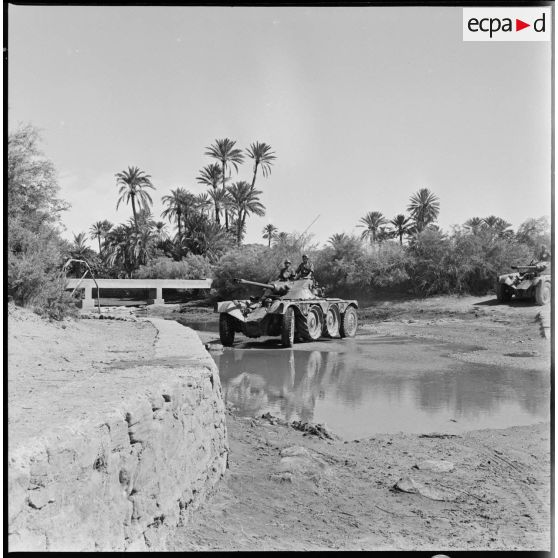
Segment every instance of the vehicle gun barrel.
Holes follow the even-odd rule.
[[[236,282],[243,284],[257,286],[264,288],[276,289],[274,284],[263,283],[241,279],[236,279]]]

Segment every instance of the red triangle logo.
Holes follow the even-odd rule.
[[[521,20],[516,18],[516,31],[519,31],[526,28],[526,27],[530,27],[530,24],[526,23],[525,22]]]

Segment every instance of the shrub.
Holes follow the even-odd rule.
[[[63,243],[55,226],[59,221],[59,213],[67,207],[66,203],[56,197],[59,189],[53,164],[44,157],[38,147],[39,137],[38,132],[31,126],[26,126],[10,134],[8,140],[8,183],[7,187],[8,199],[8,292],[18,304],[32,307],[39,314],[58,320],[78,312],[69,294],[64,291],[65,282],[61,272],[63,261]]]
[[[144,279],[150,278],[155,279],[200,279],[211,278],[213,274],[213,267],[205,257],[198,255],[189,254],[180,261],[176,261],[163,256],[155,259],[145,265],[142,265],[134,274],[137,278]]]
[[[238,248],[222,256],[216,265],[213,284],[219,297],[223,298],[236,297],[245,297],[246,293],[254,291],[233,281],[238,278],[242,278],[259,282],[266,282],[276,280],[281,260],[277,261],[277,255],[273,253],[273,249],[260,245],[255,244]]]
[[[486,233],[468,234],[458,231],[450,238],[437,230],[426,230],[418,235],[410,247],[407,268],[415,293],[423,295],[458,293],[485,294],[493,289],[496,276],[511,269],[511,265],[516,265],[531,259],[531,251],[526,245],[519,243],[513,238],[496,238]]]
[[[12,222],[10,229],[12,233],[9,238],[8,265],[8,291],[17,304],[30,307],[38,313],[51,319],[59,320],[76,314],[75,302],[65,290],[65,279],[60,272],[62,261],[59,238],[48,228],[37,234],[32,233]]]

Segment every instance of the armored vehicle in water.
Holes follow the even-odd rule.
[[[497,280],[496,289],[496,293],[498,301],[503,302],[507,302],[511,301],[513,297],[520,299],[534,300],[538,305],[545,305],[550,301],[551,293],[551,277],[548,268],[548,264],[544,262],[535,263],[531,261],[531,264],[522,266],[511,266],[516,272],[500,275]]]
[[[263,336],[280,336],[284,347],[292,347],[295,341],[303,340],[314,341],[322,336],[333,337],[355,337],[358,319],[357,314],[358,301],[323,297],[323,291],[316,287],[313,279],[299,279],[285,282],[263,283],[239,279],[237,283],[257,286],[265,289],[260,297],[252,297],[247,300],[231,300],[217,303],[216,310],[219,314],[219,329],[221,342],[225,346],[232,346],[236,332],[252,338]]]

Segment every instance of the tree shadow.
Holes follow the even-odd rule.
[[[528,300],[514,299],[510,301],[506,302],[501,302],[496,298],[488,300],[478,302],[473,304],[473,306],[494,306],[517,307],[533,307],[537,306],[535,301]]]

